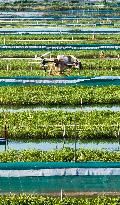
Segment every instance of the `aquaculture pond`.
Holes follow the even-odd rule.
[[[2,138],[0,148],[0,194],[16,193],[18,198],[19,193],[57,193],[61,194],[61,202],[63,196],[61,191],[70,193],[85,192],[120,192],[120,123],[120,93],[119,54],[120,46],[119,41],[120,27],[120,20],[119,9],[107,6],[96,8],[84,5],[80,7],[71,2],[69,6],[62,2],[44,4],[44,6],[39,4],[35,8],[31,2],[28,10],[23,11],[23,4],[18,5],[13,3],[13,8],[18,9],[18,13],[10,9],[9,4],[5,4],[6,11],[0,13],[0,31],[1,35],[0,40],[0,49],[1,57],[16,57],[31,58],[33,62],[39,55],[39,59],[47,53],[47,51],[51,51],[50,58],[56,58],[57,54],[61,54],[74,55],[82,63],[83,71],[77,71],[77,74],[67,74],[67,68],[63,77],[48,77],[48,72],[40,71],[40,62],[36,62],[35,66],[27,59],[23,59],[19,61],[15,61],[0,60],[0,105],[0,133]],[[86,75],[85,68],[89,70]],[[24,75],[24,71],[29,73]],[[22,72],[17,75],[18,71]],[[33,11],[30,9],[34,7]],[[38,73],[39,70],[42,74]]]

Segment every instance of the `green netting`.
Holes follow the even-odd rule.
[[[64,86],[68,85],[71,86],[99,86],[120,85],[120,76],[108,76],[90,77],[74,76],[64,77],[37,77],[23,76],[21,77],[0,77],[0,86],[21,86],[38,85],[45,85],[49,86],[53,85]]]
[[[13,192],[17,193],[22,192],[36,193],[55,192],[60,192],[61,188],[63,191],[72,192],[81,192],[79,191],[86,192],[104,192],[102,191],[109,192],[119,192],[120,190],[120,176],[64,176],[58,177],[60,176],[55,176],[53,177],[17,177],[3,178],[5,177],[0,178],[0,193]]]
[[[34,169],[32,170],[41,169],[48,169],[65,168],[120,168],[120,162],[82,162],[78,163],[72,162],[12,162],[14,163],[9,162],[7,163],[0,163],[0,170],[29,170]]]

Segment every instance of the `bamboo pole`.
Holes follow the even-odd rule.
[[[65,125],[63,123],[63,149],[65,146],[65,136],[66,132]]]
[[[6,44],[6,40],[4,36],[4,46]]]

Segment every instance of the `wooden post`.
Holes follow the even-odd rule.
[[[5,152],[7,149],[7,140],[5,143]]]
[[[5,123],[4,130],[4,138],[7,139],[8,138],[8,134],[7,125]]]
[[[92,35],[92,40],[95,40],[95,34]]]
[[[4,36],[4,46],[6,44],[6,40]]]
[[[65,125],[63,123],[63,149],[65,146],[65,133],[66,135]]]
[[[9,69],[9,65],[7,63],[7,72]]]
[[[32,70],[32,65],[31,67],[31,72]]]
[[[8,143],[8,134],[7,125],[5,123],[4,130],[4,137],[6,141],[5,144],[5,151],[6,151]]]
[[[80,103],[82,106],[83,102],[82,97]]]

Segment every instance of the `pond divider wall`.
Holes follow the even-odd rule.
[[[17,162],[15,163],[0,163],[0,177],[17,177],[36,176],[75,176],[94,175],[120,175],[120,163],[118,162],[82,162],[78,163],[72,162]]]
[[[4,194],[9,192],[14,193],[60,193],[61,190],[68,193],[73,192],[71,193],[84,192],[120,192],[120,162],[83,162],[79,163],[71,162],[15,162],[13,163],[0,163],[0,193]]]
[[[89,77],[76,76],[64,77],[40,77],[26,76],[23,76],[19,77],[0,77],[0,86],[15,86],[38,85],[48,85],[48,86],[52,85],[56,85],[63,86],[69,85],[85,86],[101,86],[116,85],[120,85],[120,76],[107,76]]]

